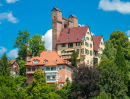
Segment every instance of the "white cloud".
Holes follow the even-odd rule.
[[[12,12],[6,13],[8,12],[3,12],[5,13],[0,13],[0,20],[5,20],[5,19],[10,22],[14,23],[18,23],[19,22],[18,19],[13,16]]]
[[[95,34],[91,32],[91,35],[94,36],[95,36]]]
[[[130,37],[128,37],[128,38],[130,42]]]
[[[45,46],[47,50],[52,50],[52,29],[51,29],[47,31],[43,37],[42,35],[44,42],[45,40]]]
[[[2,54],[8,50],[4,47],[0,46],[0,54]]]
[[[17,58],[18,56],[18,48],[12,50],[10,50],[8,54],[7,53],[8,57],[13,58]]]
[[[123,14],[130,14],[130,2],[126,2],[119,0],[100,0],[99,5],[99,9],[101,9],[105,11],[117,11]]]
[[[129,30],[125,32],[128,34],[126,35],[130,36],[130,30]]]
[[[1,25],[1,21],[0,23]]]
[[[78,24],[79,27],[86,26],[83,24]]]
[[[7,3],[15,3],[16,1],[20,1],[18,0],[6,0]]]

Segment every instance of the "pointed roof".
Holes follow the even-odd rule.
[[[54,11],[60,11],[61,13],[61,10],[55,7],[51,10]]]
[[[101,38],[104,36],[100,35],[99,36],[95,36],[91,37],[93,38],[94,46],[93,44],[93,48],[95,51],[99,51],[98,50],[101,40]]]
[[[58,39],[57,44],[68,43],[77,42],[81,42],[83,35],[86,35],[86,33],[89,27],[88,26],[85,26],[81,27],[77,27],[69,28],[65,28],[61,29],[61,31]],[[68,33],[69,31],[69,35]]]

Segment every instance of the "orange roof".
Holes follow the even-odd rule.
[[[27,61],[29,62],[25,65],[42,65],[46,66],[53,65],[62,64],[66,64],[66,61],[61,58],[57,53],[58,52],[52,51],[44,51],[40,54],[40,58],[39,56],[34,57]],[[33,60],[38,60],[38,63],[33,63]],[[46,64],[45,62],[44,64],[44,60],[47,60]]]

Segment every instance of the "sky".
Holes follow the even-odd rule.
[[[78,21],[79,25],[84,26],[89,26],[91,31],[94,35],[103,35],[104,39],[105,40],[109,39],[109,37],[112,32],[113,31],[117,30],[124,31],[126,35],[130,36],[130,0],[79,0],[28,0],[0,0],[0,56],[5,52],[6,52],[9,58],[14,58],[18,57],[18,48],[13,48],[14,41],[18,35],[18,31],[20,30],[22,31],[27,30],[30,34],[31,32],[31,37],[36,34],[38,34],[42,35],[43,39],[46,42],[45,45],[48,50],[52,50],[52,25],[51,14],[51,10],[55,7],[59,8],[62,12],[62,16],[68,18],[70,14],[71,14],[75,15],[78,19]]]

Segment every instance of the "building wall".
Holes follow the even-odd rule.
[[[19,71],[19,65],[17,61],[15,61],[11,66],[11,71],[15,71],[17,74]],[[13,67],[16,66],[15,68]]]

